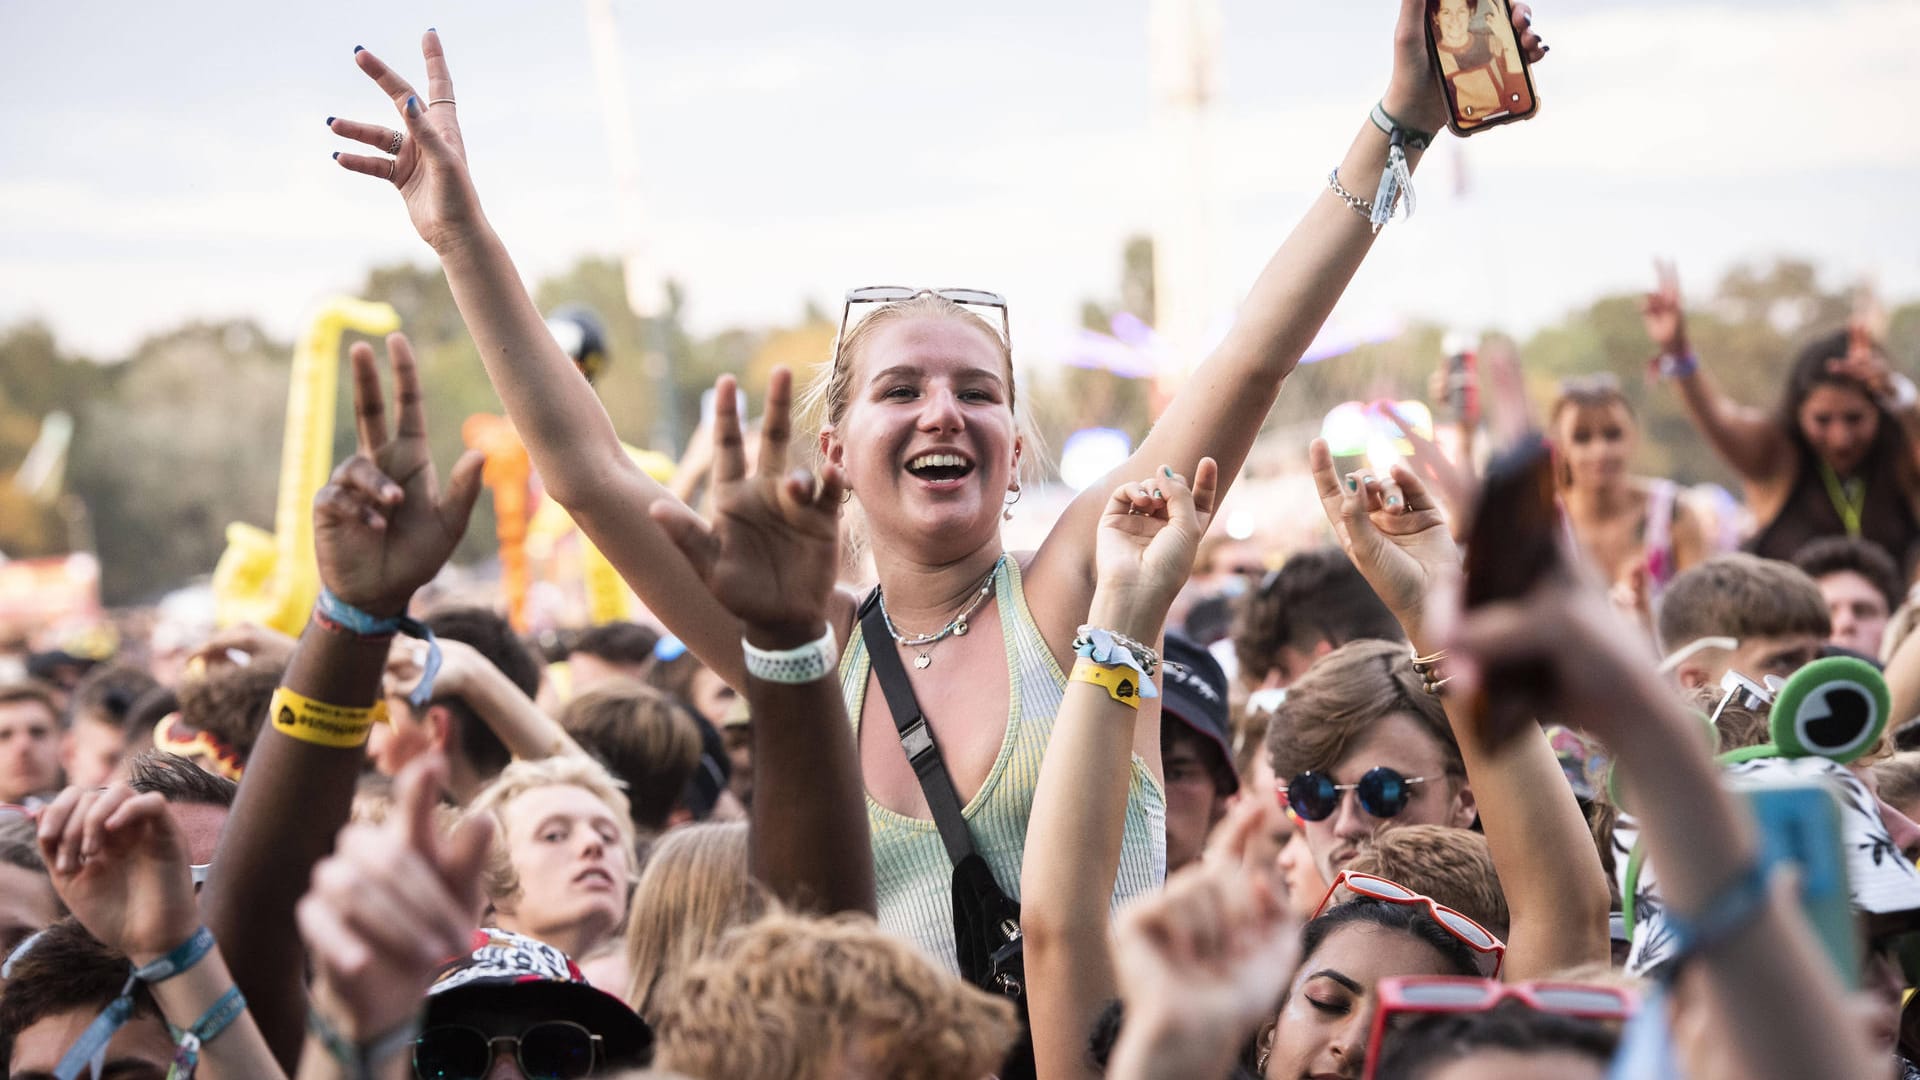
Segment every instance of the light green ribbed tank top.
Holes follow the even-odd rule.
[[[1008,557],[996,575],[996,596],[1010,677],[1010,711],[1000,752],[985,782],[963,811],[976,847],[1008,895],[1018,899],[1025,835],[1042,761],[1067,681],[1026,607],[1017,561]],[[957,972],[951,900],[952,865],[933,821],[908,817],[882,807],[869,794],[866,799],[875,865],[879,922],[884,929],[909,939],[949,968]],[[1158,888],[1165,877],[1165,792],[1137,755],[1132,765],[1120,863],[1113,896],[1113,906]],[[871,665],[861,633],[855,632],[839,667],[848,713],[858,731]]]

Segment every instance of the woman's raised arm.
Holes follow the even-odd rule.
[[[438,255],[455,299],[491,379],[546,486],[646,603],[710,667],[735,686],[744,676],[737,621],[727,614],[649,513],[651,505],[673,497],[628,458],[597,395],[558,346],[533,303],[505,247],[487,221],[468,170],[452,82],[439,36],[429,29],[422,44],[428,79],[425,95],[369,51],[356,48],[355,62],[394,103],[405,131],[344,119],[329,119],[331,130],[390,155],[336,154],[341,167],[390,182],[399,190],[414,228]]]
[[[1083,610],[1091,589],[1093,537],[1106,491],[1123,478],[1139,474],[1163,462],[1190,472],[1204,455],[1219,463],[1222,495],[1237,474],[1276,399],[1282,383],[1310,345],[1373,244],[1375,233],[1366,213],[1350,206],[1328,185],[1254,282],[1226,339],[1189,380],[1133,456],[1103,483],[1090,486],[1065,514],[1036,561],[1034,573],[1079,577],[1078,609]],[[1425,0],[1403,0],[1394,33],[1392,74],[1380,107],[1401,126],[1430,136],[1444,127],[1448,115],[1425,42]],[[1361,129],[1336,169],[1340,186],[1364,201],[1373,197],[1389,158],[1389,136],[1358,109]],[[1545,55],[1526,4],[1513,5],[1515,36],[1535,63]],[[1422,150],[1409,146],[1405,152],[1409,170],[1418,162]]]
[[[1675,380],[1688,415],[1721,457],[1750,485],[1776,483],[1792,466],[1791,447],[1775,421],[1759,409],[1736,402],[1726,394],[1700,366],[1688,340],[1677,274],[1671,263],[1656,262],[1658,284],[1641,302],[1645,327],[1661,353],[1661,375]]]

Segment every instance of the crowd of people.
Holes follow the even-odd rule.
[[[1755,526],[1743,535],[1668,479],[1631,475],[1639,426],[1617,384],[1577,379],[1539,413],[1496,393],[1479,455],[1419,444],[1406,462],[1339,462],[1323,441],[1304,448],[1331,541],[1206,581],[1193,575],[1207,529],[1293,368],[1379,233],[1377,208],[1354,194],[1417,158],[1448,117],[1425,37],[1428,0],[1404,0],[1389,86],[1311,209],[1254,284],[1236,324],[1121,467],[1072,501],[1036,552],[1005,552],[1000,533],[1037,465],[1016,393],[1006,300],[980,289],[856,288],[831,355],[807,387],[774,370],[756,434],[729,376],[717,385],[705,495],[664,487],[629,457],[592,388],[543,323],[473,189],[440,36],[426,33],[424,90],[362,48],[354,61],[393,102],[401,128],[330,118],[332,132],[384,154],[337,153],[338,164],[391,185],[440,264],[541,482],[630,585],[652,618],[530,643],[496,610],[428,602],[482,489],[476,453],[441,472],[428,453],[424,385],[405,337],[350,348],[357,441],[312,506],[320,596],[298,640],[238,625],[154,666],[68,662],[0,692],[0,1062],[17,1078],[871,1078],[1852,1077],[1920,1077],[1920,825],[1920,592],[1920,400],[1866,324],[1810,341],[1771,413],[1733,401],[1690,347],[1678,284],[1666,271],[1645,304],[1652,366],[1740,479]],[[1545,56],[1526,6],[1515,5],[1510,49]],[[1439,9],[1460,39],[1474,6]]]

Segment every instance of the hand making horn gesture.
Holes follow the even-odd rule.
[[[400,128],[335,117],[326,118],[329,128],[337,134],[379,150],[380,154],[334,153],[335,160],[346,169],[389,181],[401,192],[416,232],[437,250],[479,219],[479,201],[469,176],[451,79],[437,31],[429,29],[421,42],[428,82],[424,96],[370,51],[356,45],[354,60],[391,100],[400,118]]]
[[[788,648],[820,638],[839,572],[839,515],[847,480],[839,468],[828,464],[819,474],[789,466],[792,377],[783,366],[771,375],[757,458],[749,474],[733,376],[723,376],[716,382],[714,422],[713,519],[710,525],[683,504],[670,500],[655,501],[650,512],[686,556],[718,600],[745,623],[750,634],[763,631],[769,638],[762,647]]]

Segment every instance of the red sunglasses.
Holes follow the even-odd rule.
[[[1373,1080],[1391,1018],[1397,1015],[1487,1012],[1506,1000],[1517,1000],[1536,1011],[1583,1019],[1623,1021],[1631,1017],[1639,1005],[1636,993],[1621,987],[1559,982],[1530,982],[1507,985],[1488,979],[1447,976],[1406,976],[1381,979],[1376,988],[1377,1002],[1367,1047],[1363,1080]]]
[[[1487,959],[1491,957],[1491,969],[1484,972],[1489,978],[1498,976],[1506,948],[1502,941],[1476,921],[1458,911],[1383,877],[1349,870],[1342,870],[1311,917],[1317,918],[1336,902],[1336,896],[1343,890],[1350,894],[1396,904],[1425,905],[1431,917],[1453,936],[1481,956],[1483,969]]]

